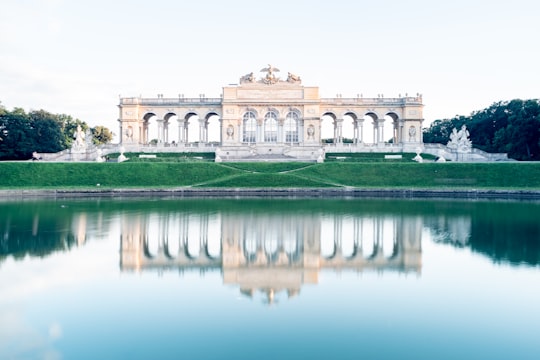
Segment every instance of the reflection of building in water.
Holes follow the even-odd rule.
[[[365,270],[410,272],[421,273],[421,244],[422,222],[420,217],[404,217],[382,216],[378,217],[328,216],[317,214],[302,215],[288,214],[200,214],[174,213],[166,216],[130,217],[125,214],[122,225],[120,266],[123,270],[164,269],[197,270],[222,270],[224,284],[239,285],[241,293],[252,297],[260,290],[271,303],[276,293],[283,292],[290,296],[296,295],[303,284],[314,284],[318,282],[318,274],[321,269],[361,272]]]

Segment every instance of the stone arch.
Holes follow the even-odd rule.
[[[385,115],[385,135],[387,139],[389,138],[388,134],[392,134],[390,139],[392,143],[396,144],[401,143],[402,136],[402,132],[400,129],[400,119],[398,114],[394,111],[388,111]],[[390,133],[386,131],[389,129]]]
[[[357,126],[358,128],[358,115],[353,111],[346,111],[342,116],[341,130],[341,134],[342,142],[347,143],[358,143]]]
[[[155,112],[146,112],[142,118],[143,119],[140,139],[142,144],[149,144],[153,140],[158,141],[158,129],[157,122],[158,118]]]
[[[368,111],[363,115],[364,121],[363,120],[364,132],[364,141],[367,143],[374,144],[378,144],[379,134],[380,116],[374,111]]]
[[[161,139],[166,144],[177,144],[179,139],[178,136],[178,132],[174,131],[175,126],[178,122],[178,117],[176,113],[172,112],[169,112],[164,115],[163,120],[163,131]]]
[[[321,135],[321,143],[335,143],[336,140],[335,135],[335,128],[337,116],[333,111],[328,111],[321,114],[320,127],[319,131]]]
[[[213,143],[217,144],[221,143],[222,139],[221,140],[222,128],[221,119],[218,113],[214,111],[206,113],[204,125],[205,127],[205,143]]]
[[[186,113],[183,120],[183,127],[185,136],[183,137],[186,143],[194,143],[200,141],[200,134],[199,115],[195,112],[191,111]]]

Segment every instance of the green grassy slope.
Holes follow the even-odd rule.
[[[330,162],[321,164],[305,163],[224,163],[202,162],[160,162],[89,163],[4,162],[0,162],[0,189],[41,188],[93,188],[97,186],[108,188],[150,187],[154,188],[190,186],[205,187],[341,187],[386,187],[449,188],[473,188],[540,189],[540,163],[428,163]]]

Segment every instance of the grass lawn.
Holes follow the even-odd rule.
[[[22,189],[95,188],[98,183],[101,188],[131,188],[144,187],[149,188],[182,187],[186,186],[199,187],[347,187],[372,188],[416,188],[503,189],[540,189],[540,163],[503,162],[499,163],[451,163],[381,162],[373,161],[310,163],[216,163],[208,161],[168,162],[160,160],[152,162],[94,163],[0,162],[0,189]]]

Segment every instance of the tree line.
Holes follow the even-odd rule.
[[[486,109],[474,112],[469,116],[457,116],[451,119],[437,120],[432,123],[429,128],[423,129],[423,139],[425,143],[437,143],[446,144],[454,127],[458,129],[465,124],[470,132],[470,138],[474,147],[487,152],[498,153],[508,153],[509,157],[518,160],[540,160],[540,100],[536,99],[526,100],[515,99],[510,101],[502,101],[494,103]]]
[[[0,104],[0,160],[24,160],[31,159],[34,152],[43,153],[55,153],[70,148],[78,125],[86,132],[89,128],[92,134],[92,142],[96,145],[108,143],[112,141],[113,134],[109,129],[103,126],[90,127],[85,122],[65,114],[53,114],[43,110],[34,110],[27,112],[21,108],[15,108],[10,112]]]

